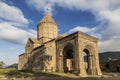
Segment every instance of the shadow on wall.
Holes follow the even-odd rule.
[[[44,54],[45,50],[44,52],[45,48],[43,45],[42,48],[37,48],[37,49],[33,51],[32,55],[29,57],[28,58],[27,62],[25,63],[22,69],[22,70],[33,71],[38,71],[36,72],[40,71],[48,71],[48,70],[47,70],[48,64],[49,66],[49,61],[51,60],[51,56],[49,55]],[[51,70],[49,70],[49,71],[53,71],[52,70],[52,67]]]

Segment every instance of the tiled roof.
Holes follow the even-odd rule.
[[[51,23],[55,25],[57,25],[53,19],[49,14],[50,13],[46,13],[46,14],[38,24],[38,25],[42,23]]]

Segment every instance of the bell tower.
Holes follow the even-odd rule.
[[[37,27],[37,39],[43,43],[44,43],[48,41],[57,37],[58,33],[58,29],[57,25],[53,19],[48,12],[46,14],[38,24]]]

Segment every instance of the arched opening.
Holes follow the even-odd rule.
[[[66,74],[68,72],[72,73],[74,69],[75,64],[74,63],[74,54],[73,47],[70,43],[69,45],[65,46],[63,50],[63,70]]]
[[[84,66],[87,73],[88,74],[89,74],[89,70],[88,72],[89,68],[90,58],[89,60],[90,56],[89,58],[90,53],[88,49],[85,49],[83,50],[84,54]]]

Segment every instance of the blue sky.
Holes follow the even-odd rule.
[[[37,32],[36,31],[38,22],[42,19],[46,12],[47,8],[49,8],[49,12],[54,19],[58,25],[59,30],[58,33],[61,34],[67,32],[68,34],[72,33],[76,31],[81,31],[96,37],[100,39],[98,44],[99,48],[99,52],[112,51],[120,51],[120,1],[118,0],[0,0],[0,61],[3,60],[7,65],[18,62],[18,55],[22,53],[24,53],[24,47],[26,42],[29,37],[36,37]]]

